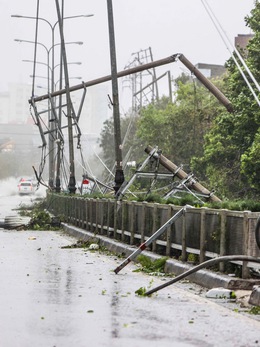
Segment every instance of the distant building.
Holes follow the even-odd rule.
[[[0,122],[1,126],[0,141],[0,145],[12,140],[12,142],[15,136],[15,145],[24,147],[25,142],[28,143],[31,134],[37,134],[40,139],[39,129],[34,123],[30,110],[29,100],[31,96],[31,85],[27,84],[11,83],[8,86],[8,90],[4,92],[0,92]],[[99,136],[103,126],[103,122],[111,116],[111,110],[109,107],[109,101],[108,97],[110,84],[103,84],[90,87],[88,88],[81,114],[79,124],[81,131],[91,144],[95,145]],[[47,102],[45,105],[39,103],[37,106],[38,111],[48,110]],[[19,137],[21,138],[27,135],[28,137],[27,141],[23,140],[24,141],[17,140],[17,132],[24,136]],[[47,123],[48,112],[42,113],[41,118]],[[78,106],[82,100],[77,98],[73,95]],[[68,135],[66,128],[64,131],[64,136]]]
[[[235,37],[235,47],[238,49],[246,50],[248,44],[251,38],[252,39],[254,36],[254,34],[237,34],[239,35]]]
[[[1,124],[0,139],[0,151],[11,151],[15,150],[21,152],[26,152],[30,151],[34,148],[36,148],[41,145],[41,140],[38,131],[37,127],[32,125],[26,124],[12,124]]]
[[[0,95],[0,123],[8,123],[9,119],[9,110],[10,96],[8,92],[1,92]]]
[[[104,121],[110,117],[111,113],[111,109],[109,109],[109,99],[108,97],[110,84],[104,83],[105,84],[95,85],[88,88],[79,123],[82,133],[92,134],[92,137],[98,137],[100,133],[103,126]]]
[[[210,78],[214,78],[219,77],[225,73],[226,72],[226,68],[222,65],[210,64],[203,63],[199,63],[195,65],[196,67],[205,77]]]
[[[29,107],[28,99],[30,98],[31,92],[31,86],[27,84],[10,83],[8,87],[8,91],[0,93],[0,123],[8,124],[12,123],[19,124],[26,124],[30,114]]]

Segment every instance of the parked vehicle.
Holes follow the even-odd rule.
[[[32,182],[30,181],[21,181],[20,183],[19,181],[18,187],[18,191],[19,195],[29,195],[34,193],[34,187]]]

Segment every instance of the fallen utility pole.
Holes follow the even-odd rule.
[[[233,112],[233,108],[231,103],[229,99],[225,97],[223,93],[195,67],[183,54],[178,53],[173,55],[166,58],[155,61],[142,65],[122,71],[117,73],[117,78],[118,78],[133,74],[146,70],[171,63],[180,60],[200,81],[226,108],[229,112]],[[69,88],[69,92],[77,91],[81,89],[109,81],[112,79],[112,75],[108,75],[103,77],[89,81],[90,82],[84,82],[81,84],[73,86]],[[59,96],[66,93],[68,91],[65,89],[61,89],[63,90],[56,91],[50,94],[46,94],[38,97],[33,97],[29,99],[29,103],[42,101],[47,99],[50,97],[54,97]]]
[[[169,160],[164,156],[162,154],[158,155],[157,153],[152,155],[153,156],[157,159],[159,160],[160,164],[166,168],[166,169],[175,174],[178,178],[182,180],[188,177],[189,175],[182,169]],[[208,196],[209,200],[216,202],[221,202],[221,200],[211,192],[198,182],[194,179],[192,182],[192,189],[204,195]],[[153,149],[152,147],[148,145],[145,149],[145,152],[149,155],[152,153]]]
[[[253,256],[239,255],[232,255],[228,256],[221,256],[217,258],[211,259],[202,263],[179,275],[173,279],[163,284],[148,291],[143,295],[148,296],[149,296],[155,292],[156,292],[172,284],[177,282],[191,274],[200,270],[204,268],[207,268],[216,264],[220,262],[227,261],[236,261],[253,262],[260,263],[260,258],[252,257]]]
[[[170,226],[180,217],[186,212],[187,207],[193,208],[192,207],[192,206],[187,205],[182,208],[176,213],[161,227],[151,236],[143,243],[141,244],[137,250],[136,250],[118,266],[114,271],[116,274],[120,271],[128,264],[134,259],[144,250],[155,240]]]

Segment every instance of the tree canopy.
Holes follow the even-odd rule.
[[[204,86],[194,78],[187,78],[183,76],[176,81],[177,85],[175,98],[172,103],[165,97],[141,109],[139,115],[133,118],[130,114],[122,119],[122,135],[126,134],[129,123],[132,122],[131,135],[127,137],[124,147],[123,155],[132,151],[129,160],[141,160],[144,149],[147,145],[158,146],[166,157],[179,165],[183,164],[185,170],[191,170],[210,188],[215,188],[221,198],[259,198],[260,188],[260,110],[259,106],[232,57],[226,63],[227,73],[213,82],[231,101],[234,109],[234,113],[229,113]],[[240,52],[246,64],[257,81],[260,81],[260,2],[256,0],[254,9],[245,19],[246,24],[254,34],[248,45],[246,50]],[[101,135],[100,145],[103,149],[107,162],[114,162],[113,131],[113,122],[110,120],[105,122]],[[259,89],[253,85],[255,94],[260,97]],[[246,69],[242,66],[244,74],[248,76]]]
[[[215,184],[217,189],[221,190],[222,196],[241,198],[259,196],[260,186],[259,168],[260,166],[260,145],[259,141],[260,113],[260,108],[233,59],[231,57],[226,64],[228,70],[228,74],[224,81],[226,88],[226,92],[233,105],[235,112],[230,114],[226,112],[221,112],[215,119],[209,132],[205,137],[204,154],[201,158],[193,158],[193,168],[201,171],[205,169],[205,174],[211,184]],[[251,28],[254,33],[254,37],[250,40],[246,50],[239,52],[243,56],[246,64],[255,78],[259,82],[260,72],[260,3],[256,1],[255,6],[250,15],[245,18],[246,24]],[[256,95],[260,95],[256,87],[252,84]],[[248,76],[247,72],[243,66],[245,76]]]

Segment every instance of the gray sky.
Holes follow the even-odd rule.
[[[117,51],[117,63],[118,71],[123,70],[130,60],[132,53],[151,47],[154,60],[161,59],[176,53],[182,53],[194,64],[199,62],[204,63],[222,64],[228,59],[230,55],[204,8],[200,0],[113,0],[115,30]],[[110,74],[110,62],[107,17],[107,0],[65,0],[65,16],[70,16],[84,14],[95,14],[92,18],[69,19],[65,21],[65,42],[84,41],[84,46],[72,45],[67,46],[68,62],[82,61],[82,66],[70,65],[70,77],[81,76],[84,81]],[[17,14],[36,17],[36,0],[0,0],[1,36],[2,49],[0,69],[0,91],[6,90],[9,82],[31,83],[32,64],[22,62],[23,59],[33,60],[34,44],[13,42],[15,38],[34,41],[35,31],[35,20],[11,18],[11,14]],[[250,34],[249,28],[245,27],[244,17],[249,14],[254,4],[254,0],[207,0],[229,38],[233,41],[237,34]],[[45,18],[53,24],[57,21],[55,0],[40,0],[40,17]],[[39,26],[39,36],[38,40],[48,48],[51,48],[51,31],[49,26],[41,20]],[[44,48],[38,46],[37,61],[47,62],[47,54]],[[37,64],[36,74],[41,76],[46,75],[46,69],[44,65]],[[182,66],[178,63],[176,67],[172,68],[172,74],[176,76],[182,72]],[[58,25],[55,32],[58,43]]]

